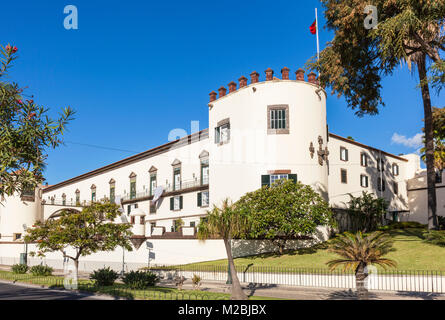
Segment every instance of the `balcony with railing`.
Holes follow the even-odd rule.
[[[208,187],[209,183],[208,177],[200,179],[197,178],[190,180],[181,181],[179,185],[168,184],[163,186],[164,191],[163,194],[164,195],[171,193],[176,193],[176,192],[180,193],[184,192],[191,191],[196,188],[200,188],[200,187],[204,188]],[[141,192],[127,194],[122,197],[122,201],[128,202],[126,201],[145,199],[152,197],[154,195],[150,192],[150,188]]]
[[[42,204],[45,205],[54,205],[58,206],[75,207],[82,207],[90,205],[93,202],[85,200],[82,201],[57,199],[51,199],[49,200],[42,200]]]

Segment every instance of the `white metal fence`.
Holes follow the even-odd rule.
[[[247,283],[269,285],[276,285],[349,289],[355,289],[355,276],[353,272],[331,271],[323,269],[297,269],[291,268],[257,267],[252,268],[237,266],[237,273],[239,280],[243,283]],[[369,290],[418,292],[445,293],[445,272],[439,271],[432,271],[412,270],[410,271],[392,270],[381,272],[374,269],[369,274],[366,280],[366,285]],[[227,267],[219,266],[201,266],[195,267],[182,266],[174,268],[168,267],[158,267],[150,269],[163,278],[173,278],[177,276],[183,276],[187,279],[191,279],[194,274],[200,276],[202,280],[213,281],[226,281],[228,277]]]

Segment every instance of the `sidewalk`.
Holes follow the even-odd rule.
[[[357,300],[355,290],[348,289],[312,287],[294,287],[278,285],[242,285],[245,293],[249,296],[258,296],[282,299],[299,300]],[[445,294],[410,292],[380,291],[369,291],[369,298],[373,300],[445,300]],[[201,291],[206,291],[226,293],[230,293],[230,285],[221,282],[203,281],[201,285]],[[160,286],[175,288],[175,286],[170,280],[161,280],[159,283]],[[193,290],[193,286],[191,280],[185,280],[183,287],[184,290]]]

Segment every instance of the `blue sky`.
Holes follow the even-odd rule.
[[[314,8],[318,6],[320,28],[324,25],[321,4],[317,1],[274,0],[228,1],[92,1],[79,0],[65,1],[29,1],[3,2],[0,24],[0,44],[12,43],[19,48],[19,55],[11,74],[11,79],[28,88],[26,93],[35,95],[35,102],[50,108],[53,116],[61,108],[69,105],[77,111],[76,118],[70,125],[65,137],[66,144],[55,150],[50,150],[45,175],[50,184],[66,179],[167,142],[169,131],[175,128],[183,128],[190,132],[190,121],[200,121],[202,130],[207,127],[208,119],[207,109],[208,93],[255,70],[259,72],[261,80],[265,78],[264,71],[270,66],[280,78],[280,69],[285,66],[291,68],[291,75],[316,53],[315,36],[310,34],[309,27],[314,20]],[[423,110],[420,92],[417,88],[417,73],[411,74],[405,66],[398,69],[394,75],[383,80],[383,97],[386,105],[377,116],[356,117],[341,98],[329,95],[327,105],[330,131],[396,154],[417,151],[416,143],[399,139],[399,144],[391,140],[395,133],[410,139],[420,132],[423,125]],[[65,6],[71,4],[78,8],[79,20],[78,30],[66,30],[63,26]],[[333,34],[320,29],[320,45],[322,50]],[[440,105],[441,95],[433,95],[433,105]],[[121,150],[102,149],[85,145],[92,145]]]

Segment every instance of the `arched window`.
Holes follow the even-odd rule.
[[[91,202],[96,202],[97,194],[96,190],[96,186],[93,184],[91,187]]]
[[[75,192],[75,197],[76,201],[75,199],[76,203],[75,201],[76,206],[80,206],[80,191],[78,188]]]
[[[129,177],[130,179],[130,199],[132,199],[136,198],[136,174],[133,172],[132,172]]]

